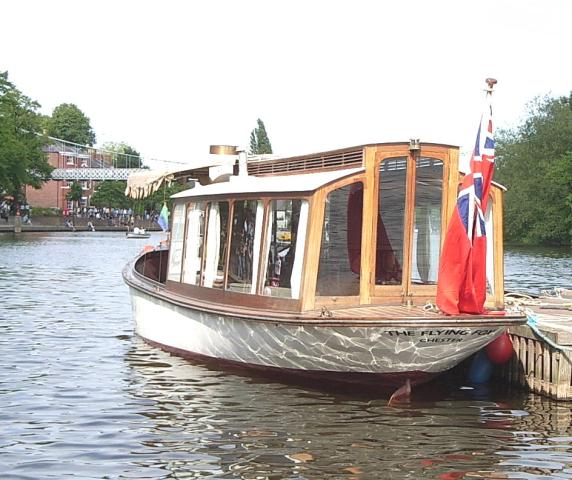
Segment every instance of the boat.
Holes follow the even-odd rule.
[[[177,355],[230,368],[246,368],[276,376],[291,376],[326,382],[362,383],[392,388],[425,382],[459,364],[511,327],[525,323],[524,315],[504,310],[502,203],[504,187],[493,182],[485,218],[488,234],[486,314],[445,315],[435,307],[440,248],[456,202],[459,179],[459,147],[415,141],[370,144],[289,158],[249,156],[230,147],[221,147],[229,159],[230,174],[209,179],[207,164],[180,173],[181,179],[195,178],[194,187],[171,196],[173,203],[169,244],[144,252],[125,266],[122,274],[129,288],[136,333],[147,342]],[[221,172],[218,164],[209,168]]]
[[[134,227],[132,231],[128,230],[126,234],[126,238],[131,239],[145,239],[150,238],[150,233],[145,230],[145,229],[137,227]]]

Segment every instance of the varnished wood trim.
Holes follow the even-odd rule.
[[[416,172],[416,157],[415,152],[409,152],[407,159],[407,168],[406,189],[405,208],[404,229],[403,250],[402,283],[404,287],[404,302],[412,293],[411,283],[412,265],[412,255],[413,237],[415,206]]]
[[[394,291],[388,290],[388,286],[382,286],[381,289],[381,293],[375,292],[375,296],[372,296],[370,305],[393,305],[398,306],[402,305],[403,299],[403,291],[400,286],[399,291]]]
[[[224,272],[223,291],[226,291],[228,286],[228,271],[230,259],[230,251],[232,235],[232,229],[234,210],[234,206],[235,202],[229,199],[229,212],[228,219],[227,236],[225,252],[224,268]]]
[[[232,292],[224,292],[225,302],[221,304],[206,300],[201,293],[222,292],[208,288],[180,284],[186,292],[182,295],[164,288],[157,288],[155,282],[148,282],[133,269],[134,260],[123,269],[124,280],[130,287],[145,294],[175,305],[230,317],[281,324],[352,327],[362,326],[367,327],[390,327],[394,326],[405,327],[410,326],[415,327],[436,326],[444,328],[466,326],[507,326],[524,324],[527,318],[523,315],[508,315],[500,317],[481,315],[445,316],[430,312],[425,312],[419,308],[391,307],[385,311],[385,307],[357,307],[349,309],[330,310],[325,314],[318,310],[306,312],[280,310],[259,305],[256,307],[244,306],[240,298],[230,300],[228,293],[242,298],[249,295]],[[188,296],[189,290],[195,290],[196,296]],[[282,301],[296,303],[295,299]],[[254,296],[248,296],[252,298],[261,298]],[[170,284],[179,282],[167,282]]]
[[[377,196],[376,181],[376,148],[367,146],[364,156],[364,161],[366,168],[364,181],[363,202],[362,227],[361,258],[360,285],[360,304],[367,304],[371,303],[375,281],[375,237],[376,221],[370,221],[377,218],[375,214],[377,208],[376,203]]]
[[[319,265],[319,260],[321,248],[322,233],[325,211],[325,202],[327,195],[333,191],[355,183],[362,182],[365,190],[366,178],[363,172],[359,172],[349,177],[345,178],[332,183],[322,189],[318,192],[322,194],[321,201],[317,202],[318,208],[321,212],[319,223],[312,224],[312,229],[319,233],[317,243],[314,244],[314,255],[316,262],[316,267],[313,273],[314,278],[314,286],[313,295],[315,295],[316,289]],[[360,296],[320,296],[316,296],[315,303],[321,305],[334,304],[342,302],[341,298],[344,298],[343,305],[359,305],[360,301]],[[362,206],[362,233],[363,231],[363,226],[366,220],[364,211]]]
[[[454,192],[454,201],[453,205],[456,205],[457,183],[455,182],[451,183],[450,174],[452,165],[457,168],[458,149],[452,148],[445,151],[432,148],[426,148],[423,143],[421,147],[420,157],[436,159],[443,162],[441,205],[440,251],[441,251],[446,233],[446,227],[452,214],[448,214],[451,190]],[[414,187],[412,199],[412,208],[411,243],[409,249],[410,274],[409,274],[406,292],[415,303],[424,302],[429,299],[433,302],[435,301],[437,285],[427,284],[422,285],[412,283],[411,276],[413,261],[413,229],[415,210],[416,191]],[[414,184],[416,187],[416,179],[414,179]]]
[[[203,286],[204,282],[205,274],[204,276],[206,257],[206,250],[208,243],[208,223],[210,220],[210,211],[212,202],[205,202],[205,209],[203,226],[204,232],[202,245],[201,248],[201,262],[199,276],[199,285]]]
[[[406,232],[404,231],[403,245],[402,274],[402,281],[400,285],[375,285],[375,275],[376,263],[375,254],[377,250],[377,236],[378,220],[381,216],[379,212],[379,193],[381,186],[382,177],[379,171],[381,163],[386,159],[403,157],[407,159],[405,208],[404,215],[405,216],[403,224],[405,229],[407,224],[408,194],[409,171],[410,169],[409,158],[410,154],[408,145],[404,145],[401,150],[390,149],[386,147],[378,149],[375,156],[374,169],[375,181],[374,196],[374,210],[372,211],[373,239],[371,246],[373,258],[373,296],[380,297],[394,297],[399,296],[401,303],[405,294],[406,272],[405,263],[408,263],[407,255]],[[379,298],[375,301],[382,301]]]
[[[265,281],[268,258],[267,237],[271,226],[267,225],[268,223],[270,207],[270,202],[275,199],[267,199],[262,200],[263,204],[263,217],[261,227],[263,229],[261,235],[260,256],[258,264],[259,268],[257,275],[257,294],[262,296]]]
[[[318,190],[310,200],[306,243],[305,254],[303,265],[303,275],[301,291],[302,306],[302,310],[313,310],[315,303],[315,296],[318,272],[324,214],[325,193],[324,190]]]
[[[503,212],[503,193],[502,189],[493,185],[491,189],[493,206],[493,220],[494,226],[493,228],[494,240],[493,244],[495,249],[494,254],[494,273],[495,289],[494,294],[495,304],[497,308],[502,308],[504,304],[504,233],[503,229],[504,225]]]
[[[322,307],[328,307],[333,308],[340,307],[357,306],[360,302],[360,295],[355,295],[353,296],[322,296],[316,297],[315,305],[315,309],[318,309]]]
[[[183,283],[167,281],[166,286],[166,291],[191,299],[195,299],[206,302],[216,303],[222,308],[227,308],[230,313],[234,309],[241,308],[251,308],[263,310],[268,309],[279,311],[300,311],[299,300],[242,293],[233,291],[216,289]]]

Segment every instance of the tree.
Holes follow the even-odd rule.
[[[182,184],[178,182],[173,182],[170,186],[166,187],[161,187],[159,190],[143,200],[143,204],[145,209],[149,211],[155,210],[153,211],[159,212],[165,202],[167,203],[169,210],[172,210],[172,201],[170,198],[170,196],[180,192],[189,188],[188,185]]]
[[[42,135],[41,116],[36,112],[40,105],[21,93],[8,79],[8,72],[0,72],[0,194],[5,193],[11,194],[18,202],[21,198],[24,185],[28,185],[38,188],[49,179],[52,168],[48,163],[42,148],[47,143],[47,139]]]
[[[269,139],[263,122],[261,119],[257,119],[258,127],[252,130],[250,137],[250,154],[272,154],[272,147]]]
[[[169,197],[189,187],[174,181],[169,187],[163,187],[158,191],[148,197],[141,199],[135,199],[125,196],[126,183],[123,181],[102,181],[98,186],[90,201],[91,205],[98,207],[118,208],[125,209],[132,208],[135,213],[142,215],[145,210],[159,212],[165,200],[170,205],[172,202]]]
[[[534,99],[529,105],[528,116],[519,127],[498,131],[496,140],[497,170],[494,179],[508,187],[505,199],[505,234],[508,241],[532,244],[570,244],[572,239],[572,93],[570,97],[552,98],[547,97]]]
[[[126,143],[120,142],[108,142],[102,145],[102,150],[112,152],[113,158],[113,165],[117,168],[144,168],[139,152]]]
[[[89,118],[74,104],[61,104],[55,108],[48,123],[48,134],[53,137],[63,140],[83,145],[93,146],[96,139],[95,134],[90,124]]]
[[[82,187],[80,183],[75,181],[70,185],[70,189],[66,196],[67,200],[72,201],[72,215],[76,216],[75,215],[75,209],[73,204],[75,201],[75,207],[79,207],[80,203],[83,193]]]
[[[121,208],[132,208],[133,200],[125,196],[125,189],[126,185],[124,181],[112,181],[108,180],[99,183],[96,190],[92,196],[90,201],[91,205],[98,207]]]

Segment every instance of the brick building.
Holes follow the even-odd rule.
[[[83,146],[69,142],[53,139],[52,143],[44,148],[49,164],[53,167],[59,169],[92,168],[108,168],[113,166],[115,155],[111,152],[104,152],[95,148]],[[72,182],[68,180],[49,180],[43,184],[41,188],[36,189],[26,186],[26,201],[32,207],[72,209],[72,202],[66,199]],[[79,180],[83,193],[79,207],[89,207],[91,198],[98,182],[94,180]]]

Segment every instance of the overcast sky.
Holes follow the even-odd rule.
[[[572,0],[500,0],[298,1],[264,1],[28,0],[4,0],[1,7],[0,50],[0,71],[8,70],[10,79],[22,92],[42,104],[41,113],[50,114],[60,103],[74,103],[89,117],[99,145],[110,140],[129,143],[147,159],[167,159],[191,163],[205,160],[209,144],[227,144],[248,147],[249,137],[258,117],[264,121],[275,153],[286,155],[309,153],[373,142],[404,141],[417,136],[423,141],[450,143],[469,151],[474,140],[484,98],[485,77],[498,78],[493,101],[495,126],[514,126],[523,118],[526,104],[537,95],[567,96],[572,89],[571,32]]]

